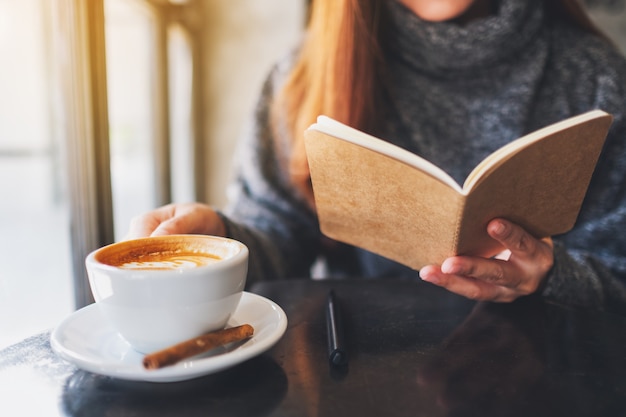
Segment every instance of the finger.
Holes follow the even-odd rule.
[[[521,227],[508,221],[500,219],[493,219],[488,225],[487,230],[490,236],[502,244],[505,248],[511,252],[511,257],[533,258],[538,249],[538,240],[532,236]]]
[[[421,269],[419,273],[421,278],[426,281],[444,288],[449,291],[470,299],[480,301],[496,301],[507,302],[515,299],[514,292],[509,288],[483,281],[470,276],[458,274],[452,274],[443,272],[440,267],[434,265],[430,265]]]
[[[500,287],[500,291],[493,291],[498,294],[498,301],[511,301],[520,296],[534,293],[539,287],[542,280],[552,263],[552,256],[546,252],[534,258],[523,259],[511,256],[508,260],[488,259],[476,257],[454,257],[446,259],[442,265],[442,273],[452,274],[474,278],[478,281],[495,286]]]
[[[153,231],[159,226],[159,222],[151,218],[146,215],[142,215],[132,218],[130,224],[129,229],[127,233],[124,238],[124,240],[135,239],[150,236]]]
[[[193,227],[191,224],[190,216],[188,212],[168,220],[161,222],[155,230],[151,234],[151,236],[163,236],[168,235],[181,234],[194,233]]]
[[[168,218],[162,220],[158,226],[152,233],[153,236],[177,234],[209,234],[222,236],[225,235],[224,225],[221,219],[213,209],[208,205],[192,203],[193,204],[181,204],[174,206],[174,210],[170,213]]]
[[[507,261],[495,259],[488,259],[477,257],[470,257],[459,256],[446,259],[442,264],[441,269],[443,273],[469,277],[489,284],[513,288],[518,286],[521,278],[514,273],[513,266]]]
[[[552,238],[537,239],[524,230],[522,227],[502,219],[495,219],[488,224],[488,232],[493,238],[497,240],[510,251],[509,262],[501,264],[506,268],[509,268],[513,274],[519,276],[520,274],[530,277],[544,277],[554,264],[553,243]],[[533,280],[525,283],[530,285],[526,290],[533,290],[534,286],[538,285],[538,280]],[[517,269],[517,273],[513,272],[513,268]]]
[[[131,220],[128,232],[124,239],[131,239],[145,237],[152,235],[155,230],[165,221],[173,216],[175,211],[172,205],[167,205],[135,217]]]

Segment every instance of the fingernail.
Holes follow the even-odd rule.
[[[430,274],[428,273],[428,269],[424,268],[419,271],[419,276],[422,280],[427,282],[436,283],[436,278],[435,274]]]
[[[448,258],[442,263],[441,267],[441,271],[446,274],[457,274],[461,272],[460,266],[457,259],[455,258]]]
[[[500,221],[496,221],[492,227],[492,230],[494,234],[501,235],[505,234],[506,230],[507,227],[505,223]]]

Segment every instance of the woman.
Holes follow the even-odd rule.
[[[249,245],[251,254],[250,281],[308,276],[315,260],[323,254],[325,276],[396,277],[418,277],[418,273],[374,254],[326,240],[320,235],[301,133],[322,113],[384,138],[431,160],[461,182],[481,159],[504,144],[530,131],[598,107],[614,115],[612,128],[575,229],[565,235],[539,241],[506,219],[493,219],[487,232],[509,250],[508,260],[456,256],[420,270],[420,278],[467,297],[479,300],[508,301],[539,291],[547,297],[574,304],[626,310],[626,238],[621,231],[626,229],[626,90],[626,61],[594,27],[578,4],[566,0],[314,0],[308,32],[297,55],[277,65],[264,86],[253,124],[241,145],[238,160],[240,164],[229,207],[222,213],[201,204],[169,205],[134,219],[129,237],[174,233],[204,233],[230,236]]]

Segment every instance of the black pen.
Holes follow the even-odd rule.
[[[340,311],[338,304],[333,291],[331,290],[328,295],[326,309],[327,336],[328,342],[329,365],[339,367],[346,366],[348,362],[348,357],[345,348],[345,341],[344,337]]]

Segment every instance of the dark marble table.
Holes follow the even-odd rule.
[[[275,301],[285,310],[289,320],[287,331],[280,341],[269,351],[227,370],[192,380],[173,383],[130,382],[85,372],[56,356],[49,346],[49,333],[39,334],[0,351],[0,416],[367,416],[590,416],[597,417],[626,416],[626,317],[571,308],[545,302],[537,297],[528,297],[511,304],[474,303],[422,282],[387,280],[310,281],[294,280],[256,285],[251,290]],[[350,362],[346,368],[335,369],[328,366],[324,302],[330,288],[335,291],[341,307]]]

